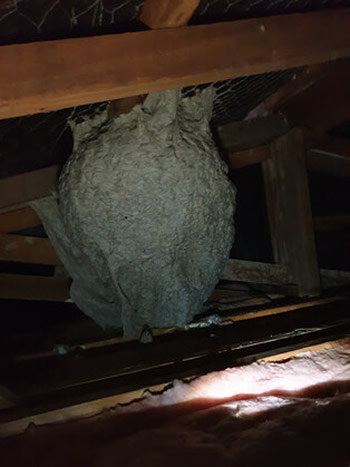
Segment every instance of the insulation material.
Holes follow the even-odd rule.
[[[44,202],[56,204],[54,208],[45,209],[41,201],[33,203],[41,216],[49,236],[73,279],[72,296],[77,305],[103,327],[119,327],[122,319],[125,336],[139,336],[145,327],[167,327],[185,325],[198,313],[216,285],[229,255],[234,235],[233,218],[235,203],[235,190],[226,175],[226,168],[213,141],[209,126],[215,92],[211,87],[184,99],[179,89],[149,95],[142,105],[137,105],[130,113],[111,120],[107,119],[107,111],[72,126],[74,141],[73,153],[63,170],[59,182],[58,204],[53,198]]]
[[[215,466],[220,467],[237,466],[306,466],[346,467],[350,465],[350,445],[348,441],[348,428],[350,421],[350,349],[348,340],[335,348],[301,353],[296,357],[283,362],[262,362],[209,374],[190,383],[176,382],[172,388],[159,395],[147,395],[144,400],[110,410],[89,419],[73,421],[55,426],[29,427],[26,433],[0,441],[0,448],[4,465],[29,466],[53,466],[70,465],[87,467],[119,465],[137,467]]]

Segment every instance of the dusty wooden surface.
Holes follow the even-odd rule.
[[[323,62],[347,56],[350,46],[350,17],[347,10],[324,11],[247,20],[216,24],[92,37],[2,46],[0,50],[0,60],[3,65],[0,80],[0,118],[7,118],[125,97],[173,88],[180,88],[191,85]]]
[[[0,214],[0,233],[6,233],[15,232],[24,229],[30,228],[42,223],[39,217],[33,209],[29,207],[24,207],[24,208]]]
[[[38,170],[6,178],[0,180],[0,213],[2,209],[15,209],[24,203],[47,196],[55,189],[56,184],[58,167],[56,166]]]
[[[61,263],[49,239],[45,238],[39,238],[21,235],[7,234],[0,234],[0,261],[9,261],[22,262],[36,264],[59,265]]]

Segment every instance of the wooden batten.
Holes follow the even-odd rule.
[[[61,263],[49,239],[45,238],[38,238],[27,236],[8,234],[0,234],[0,261],[8,261],[29,263],[36,264],[56,265],[60,265]]]
[[[33,227],[42,223],[39,217],[33,209],[29,207],[24,207],[24,208],[0,214],[0,233],[7,233],[14,232]],[[1,180],[0,185],[1,187]]]
[[[14,210],[33,200],[48,196],[51,192],[55,190],[57,177],[58,167],[54,166],[2,179],[0,181],[0,210]]]
[[[0,118],[8,118],[126,97],[162,90],[187,86],[313,64],[348,56],[350,45],[350,17],[346,9],[269,17],[171,29],[154,30],[131,33],[0,46],[0,60],[3,65],[0,77]]]

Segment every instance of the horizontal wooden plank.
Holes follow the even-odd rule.
[[[275,362],[286,361],[296,357],[302,353],[328,350],[332,351],[334,349],[339,346],[350,346],[350,338],[345,338],[334,341],[330,341],[305,347],[301,349],[293,350],[279,354],[263,358],[259,361],[270,362]]]
[[[344,121],[350,119],[350,89],[348,85],[350,78],[350,59],[344,59],[334,64],[326,75],[322,77],[311,86],[296,96],[279,109],[286,115],[291,126],[303,126],[309,128],[328,130],[340,124]],[[325,99],[325,96],[331,96],[331,99]]]
[[[216,338],[213,342],[211,329],[199,329],[157,340],[150,347],[135,343],[82,352],[63,359],[59,357],[11,365],[3,371],[3,379],[10,388],[16,388],[17,394],[32,394],[14,409],[8,409],[0,414],[1,433],[16,420],[20,420],[56,410],[60,408],[71,407],[90,401],[128,392],[180,378],[192,377],[238,365],[246,364],[257,359],[313,344],[339,338],[345,336],[348,323],[348,299],[336,307],[331,303],[324,306],[318,306],[270,316],[257,318],[255,327],[250,320],[237,322],[232,325],[220,326],[215,329]],[[299,323],[301,333],[294,334],[295,321]]]
[[[302,308],[306,308],[331,303],[335,304],[344,300],[345,298],[341,296],[333,296],[293,303],[289,299],[287,305],[280,304],[277,308],[272,301],[269,307],[258,305],[249,306],[248,311],[245,311],[246,307],[244,306],[238,309],[227,310],[222,313],[220,325],[226,325],[228,321],[234,322],[247,320],[284,313]],[[49,357],[55,355],[52,342],[47,339],[47,333],[44,328],[41,332],[45,335],[44,343],[42,334],[32,333],[23,335],[19,333],[11,337],[11,343],[2,341],[2,347],[7,349],[7,356],[17,362]],[[84,345],[84,349],[98,349],[124,343],[131,341],[130,338],[122,337],[121,334],[116,337],[105,336],[91,332],[87,334],[86,324],[79,324],[74,328],[70,328],[69,333],[65,328],[64,341],[68,351],[78,348],[79,345]],[[196,321],[187,326],[172,328],[159,328],[152,331],[153,337],[158,337],[168,335],[173,333],[186,332],[190,329],[203,328],[203,321]],[[58,327],[60,326],[56,324],[54,333],[56,342],[60,340]],[[60,304],[61,307],[68,304]]]
[[[154,29],[177,27],[187,24],[193,13],[199,4],[200,0],[146,0],[143,7],[140,17],[140,20],[145,24]]]
[[[258,147],[265,145],[276,138],[285,134],[289,129],[288,123],[283,115],[277,114],[272,114],[265,117],[258,117],[240,121],[232,122],[222,126],[218,127],[217,134],[218,139],[221,149],[228,150],[236,152]]]
[[[111,409],[119,404],[127,404],[143,397],[145,390],[155,393],[161,392],[171,381],[157,385],[145,387],[137,390],[114,395],[107,397],[101,397],[79,404],[69,406],[28,416],[10,421],[1,423],[0,427],[1,429],[0,437],[12,436],[24,432],[31,423],[37,426],[48,424],[60,423],[79,418],[85,418],[94,416],[106,410]],[[294,350],[269,356],[265,356],[257,361],[276,361],[287,360],[298,355],[306,351],[332,350],[339,345],[350,345],[350,338],[343,338],[345,339],[334,340],[318,344],[310,345],[306,347],[302,346]]]
[[[0,78],[0,118],[8,118],[152,92],[244,76],[323,62],[348,56],[350,48],[350,16],[345,8],[338,10],[268,17],[215,24],[92,37],[10,45],[0,47],[0,60],[2,67]]]
[[[75,419],[91,417],[99,414],[105,410],[113,408],[120,404],[128,404],[143,397],[145,391],[155,392],[160,392],[172,382],[168,381],[154,386],[150,385],[136,390],[110,396],[97,398],[83,403],[72,405],[54,410],[50,410],[34,415],[24,417],[0,424],[0,438],[11,436],[24,432],[31,423],[37,426],[56,423],[60,423]],[[2,408],[6,408],[5,404]],[[6,407],[11,407],[11,404]]]
[[[41,224],[41,220],[37,214],[32,208],[28,207],[24,207],[24,208],[0,214],[0,233],[5,233],[14,232],[33,227]],[[0,183],[1,186],[1,180]]]
[[[59,259],[49,239],[43,238],[38,238],[27,236],[8,234],[0,234],[0,260],[5,261],[23,262],[28,263],[53,265],[57,265],[61,264]]]
[[[300,93],[304,91],[332,70],[332,67],[330,63],[324,63],[304,67],[296,72],[290,80],[289,80],[274,93],[266,99],[249,113],[249,118],[255,118],[266,115],[268,113],[279,112],[280,108],[289,102]]]
[[[256,283],[279,284],[283,284],[294,283],[286,267],[278,264],[273,264],[249,261],[234,259],[229,259],[221,275],[221,280],[226,280],[246,282]]]
[[[261,163],[270,157],[270,149],[268,145],[262,146],[256,148],[248,149],[244,151],[223,151],[223,157],[226,163],[230,169],[237,169],[255,164]]]
[[[55,190],[57,177],[58,167],[56,166],[50,167],[2,179],[0,179],[0,209],[15,209],[24,203],[47,196],[53,191]]]
[[[63,301],[69,298],[69,281],[65,279],[59,279],[51,277],[32,276],[28,275],[6,274],[0,274],[0,298],[11,299],[30,300],[53,301]]]
[[[333,270],[325,269],[321,269],[320,272],[322,287],[325,288],[339,287],[346,286],[350,287],[350,271]]]

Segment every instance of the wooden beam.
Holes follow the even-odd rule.
[[[301,349],[294,350],[271,356],[262,358],[258,361],[271,362],[284,362],[292,359],[297,357],[301,353],[320,351],[329,350],[331,351],[335,349],[339,346],[343,346],[350,347],[350,338],[342,338],[344,339],[339,339],[335,341],[330,341],[319,344],[308,346]]]
[[[0,298],[9,299],[30,300],[53,301],[64,301],[69,298],[69,281],[64,279],[58,279],[51,277],[32,276],[28,275],[6,274],[0,274]]]
[[[152,92],[210,82],[323,62],[348,55],[350,47],[350,17],[347,9],[278,16],[172,29],[155,30],[121,34],[0,46],[0,60],[2,67],[0,78],[0,118],[8,118]]]
[[[248,114],[250,118],[255,118],[266,115],[268,113],[279,112],[282,106],[285,105],[300,93],[304,91],[328,73],[331,68],[330,63],[324,63],[307,66],[297,71],[289,81],[283,85],[273,94],[266,99]]]
[[[56,357],[34,361],[11,362],[4,370],[2,376],[4,382],[17,393],[24,396],[23,404],[18,404],[16,409],[0,413],[1,433],[4,434],[6,424],[62,408],[75,406],[90,401],[112,396],[181,378],[192,377],[233,366],[250,362],[262,357],[336,338],[346,333],[349,301],[345,300],[337,306],[331,303],[326,305],[299,309],[291,313],[280,313],[275,315],[258,317],[255,323],[250,320],[238,321],[231,325],[219,326],[214,330],[217,338],[213,341],[211,328],[201,329],[170,335],[147,346],[138,343],[110,346],[97,350],[88,350],[64,358]],[[306,330],[297,336],[291,328],[291,323],[296,323]],[[311,322],[315,329],[309,330]],[[322,329],[317,329],[319,325],[326,326]],[[46,371],[49,365],[50,371]]]
[[[56,166],[38,170],[2,179],[0,179],[0,210],[15,209],[24,203],[47,196],[55,190],[57,177],[58,167]]]
[[[350,59],[340,61],[332,66],[331,71],[322,78],[318,80],[310,87],[279,108],[287,117],[291,127],[302,127],[313,128],[327,130],[337,126],[346,120],[350,120],[350,89],[349,85],[350,79]]]
[[[200,0],[146,0],[143,7],[140,17],[141,21],[152,29],[169,28],[179,27],[187,24],[200,2]]]
[[[9,234],[0,234],[0,261],[6,261],[23,262],[36,264],[59,265],[61,263],[49,239]]]
[[[94,416],[113,408],[120,404],[124,405],[143,397],[145,390],[155,393],[161,392],[172,380],[167,382],[152,386],[146,386],[136,390],[110,396],[106,396],[100,395],[89,401],[74,405],[70,405],[57,409],[42,411],[42,413],[26,415],[19,418],[15,418],[11,421],[1,422],[0,429],[0,437],[7,437],[24,432],[31,423],[36,426],[66,422],[73,419],[85,418]],[[270,356],[264,356],[257,361],[274,361],[287,360],[307,351],[335,349],[339,346],[350,345],[350,338],[344,338],[342,339],[329,341],[321,344],[314,344],[299,346],[295,349],[291,351],[281,353],[276,351]]]
[[[33,227],[41,224],[41,221],[39,217],[33,209],[29,207],[24,208],[13,211],[0,214],[0,233],[5,233],[14,232]],[[0,184],[1,186],[1,179]]]
[[[321,275],[321,280],[323,288],[328,288],[346,286],[350,286],[350,271],[331,270],[327,269],[321,269],[320,273]]]
[[[231,259],[226,263],[224,270],[221,275],[221,280],[226,280],[243,282],[275,284],[285,284],[292,283],[293,279],[284,265],[264,263],[243,260]]]
[[[217,136],[220,147],[224,150],[228,150],[236,152],[244,151],[248,149],[254,148],[265,145],[274,139],[287,133],[289,127],[287,122],[283,115],[274,114],[263,117],[259,117],[240,121],[232,122],[217,128]]]
[[[223,151],[223,158],[230,169],[237,169],[256,164],[260,163],[269,158],[270,154],[270,149],[268,145],[264,146],[259,147],[237,152],[231,150]]]
[[[263,172],[265,184],[265,189],[274,257],[275,262],[286,266],[293,276],[293,282],[297,284],[300,296],[315,296],[320,294],[320,281],[314,237],[313,224],[304,154],[303,136],[301,130],[292,130],[287,135],[280,138],[271,144],[271,158],[263,162]]]

